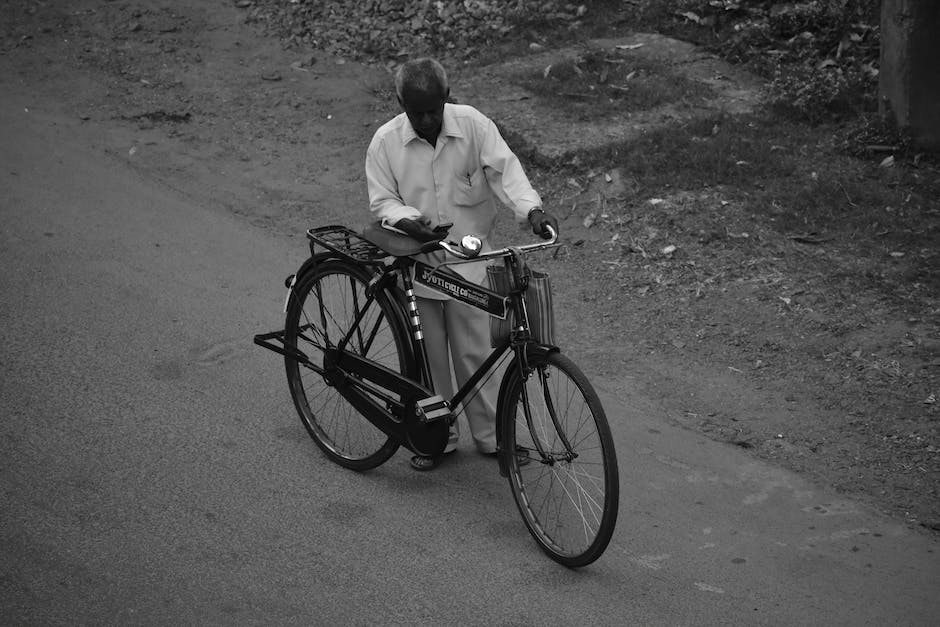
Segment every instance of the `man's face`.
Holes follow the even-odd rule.
[[[436,140],[441,130],[443,118],[444,107],[448,94],[436,90],[432,92],[417,90],[405,89],[400,100],[401,105],[417,135],[433,144]]]

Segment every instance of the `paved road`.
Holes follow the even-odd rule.
[[[377,471],[358,475],[331,465],[320,456],[293,413],[278,358],[251,345],[251,335],[280,325],[281,279],[302,260],[304,241],[280,239],[139,175],[125,159],[102,153],[87,130],[14,98],[0,100],[0,335],[2,419],[0,426],[0,622],[7,624],[618,624],[673,625],[934,624],[940,613],[937,542],[732,448],[668,425],[652,399],[618,397],[598,382],[612,421],[621,462],[623,492],[618,531],[605,557],[589,568],[570,572],[543,558],[527,534],[494,464],[463,447],[453,462],[426,476],[412,473],[402,452]]]

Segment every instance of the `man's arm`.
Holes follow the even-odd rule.
[[[500,135],[494,123],[487,118],[481,152],[481,163],[484,167],[487,179],[500,201],[511,207],[519,220],[526,219],[535,234],[550,239],[548,225],[557,233],[559,229],[557,219],[542,210],[540,197],[532,187],[519,160]]]
[[[384,220],[393,225],[402,219],[418,220],[422,217],[419,210],[404,203],[398,192],[398,185],[385,150],[385,145],[379,137],[374,137],[367,151],[365,169],[370,205],[370,210],[377,220]]]
[[[531,211],[542,206],[541,198],[531,185],[518,158],[507,145],[493,122],[481,115],[483,121],[480,148],[481,164],[484,168],[488,183],[501,202],[511,208],[519,220],[525,220]]]

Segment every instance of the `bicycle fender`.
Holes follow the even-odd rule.
[[[293,276],[296,277],[295,282],[299,282],[304,275],[313,268],[324,261],[332,259],[342,259],[339,256],[331,252],[320,252],[311,255],[308,259],[307,258]]]
[[[321,263],[325,261],[339,260],[340,261],[345,260],[345,258],[331,251],[326,251],[313,254],[306,260],[294,274],[288,276],[285,280],[285,287],[289,288],[289,293],[292,293],[292,286],[300,282],[304,275]],[[404,296],[401,290],[394,281],[382,286],[388,292],[404,307]],[[402,317],[406,329],[408,328],[407,319]]]
[[[498,395],[496,415],[496,428],[499,472],[502,477],[508,477],[508,456],[503,445],[504,431],[507,427],[502,424],[507,408],[510,384],[519,374],[520,363],[514,359],[510,363],[501,381]],[[556,346],[531,342],[526,347],[526,357],[528,363],[543,361],[551,353],[560,352],[560,348]]]

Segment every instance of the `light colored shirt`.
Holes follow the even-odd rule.
[[[423,217],[429,219],[432,227],[442,223],[453,223],[448,239],[458,241],[465,235],[475,235],[483,241],[483,250],[488,250],[497,215],[497,201],[511,208],[518,219],[524,220],[532,209],[541,206],[541,199],[530,183],[518,159],[505,142],[492,121],[472,106],[445,104],[441,131],[435,147],[416,135],[405,113],[400,114],[378,129],[368,148],[365,166],[371,210],[376,220],[385,219],[392,225],[402,218],[416,219]],[[482,284],[485,280],[485,264],[457,264],[453,268],[466,278]],[[415,290],[421,296],[438,298],[442,297],[423,288]]]

